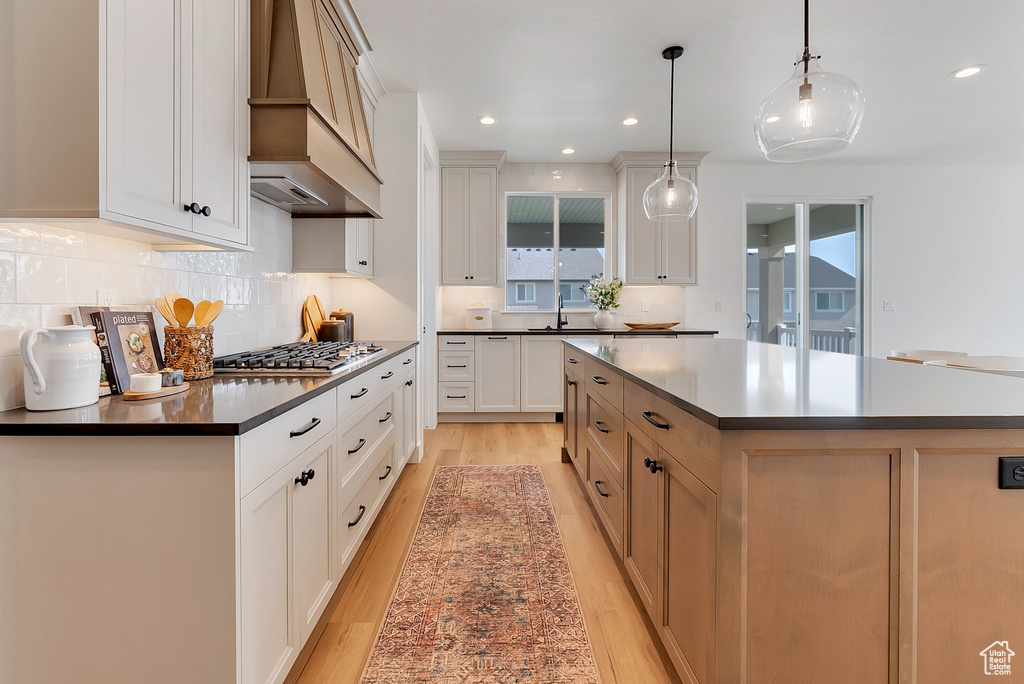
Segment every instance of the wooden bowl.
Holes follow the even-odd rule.
[[[680,324],[680,322],[662,322],[640,323],[632,323],[628,322],[624,324],[631,329],[640,330],[667,330],[672,328],[675,326]]]

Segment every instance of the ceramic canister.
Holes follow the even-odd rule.
[[[34,329],[23,335],[20,346],[24,367],[26,409],[37,411],[67,409],[90,405],[98,402],[101,371],[100,350],[92,340],[93,326],[77,326],[73,325]]]

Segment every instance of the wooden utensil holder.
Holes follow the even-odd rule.
[[[186,381],[198,380],[213,377],[213,325],[193,327],[183,327],[165,326],[164,359],[166,367],[182,370]]]

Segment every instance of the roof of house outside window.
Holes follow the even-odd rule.
[[[811,256],[809,262],[809,277],[812,290],[824,290],[833,289],[837,290],[852,289],[856,288],[856,278],[819,257]],[[796,265],[794,252],[785,255],[784,268],[784,289],[796,289]],[[754,254],[747,254],[747,289],[756,289],[758,285],[758,256]]]
[[[522,248],[507,250],[506,280],[511,281],[553,281],[553,251],[533,249],[528,251]],[[588,281],[603,274],[605,266],[602,250],[590,249],[562,249],[559,253],[560,263],[560,281]]]

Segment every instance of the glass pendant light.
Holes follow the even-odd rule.
[[[662,51],[662,57],[671,61],[669,159],[663,167],[663,174],[646,188],[643,197],[643,203],[645,214],[649,219],[670,222],[687,220],[694,215],[698,202],[698,192],[694,183],[679,174],[673,151],[674,115],[674,61],[683,54],[683,47],[673,46]]]
[[[809,46],[808,0],[804,0],[804,51],[795,64],[796,68],[792,77],[773,90],[762,103],[755,121],[755,136],[762,151],[767,159],[778,162],[796,162],[819,158],[844,150],[854,139],[862,123],[865,106],[864,95],[855,82],[842,75],[823,71],[818,62],[820,56],[814,55]]]

